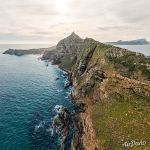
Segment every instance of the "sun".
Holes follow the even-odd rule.
[[[56,11],[63,14],[63,13],[67,13],[69,8],[68,6],[69,0],[55,0],[55,7]]]

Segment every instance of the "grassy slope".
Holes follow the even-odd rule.
[[[126,149],[121,145],[125,142],[129,142],[133,140],[137,140],[138,141],[143,140],[147,142],[146,146],[142,147],[134,147],[131,149],[137,150],[146,148],[150,148],[150,137],[149,139],[150,131],[150,98],[145,98],[141,96],[131,92],[123,91],[124,93],[118,97],[113,94],[110,98],[108,103],[101,103],[98,99],[98,102],[92,106],[92,118],[94,127],[99,146],[106,150],[119,150]],[[101,60],[105,58],[105,52],[108,48],[103,46],[98,48],[90,62],[92,63],[97,61],[97,66],[107,72],[112,72],[113,70],[117,71],[124,66],[127,68],[127,75],[131,73],[136,72],[139,68],[140,64],[138,60],[137,65],[134,65],[134,71],[131,68],[136,60],[135,54],[128,54],[127,56],[123,56],[115,60],[115,58],[110,61],[105,60]],[[108,91],[111,91],[111,93],[122,90],[118,80],[118,84],[112,82],[108,84],[109,88]],[[144,70],[142,74],[149,79],[149,70],[146,75]],[[144,64],[144,57],[138,59]],[[141,66],[141,70],[147,69]],[[117,64],[120,68],[116,68]],[[124,62],[123,64],[120,62]]]
[[[123,97],[119,99],[117,97],[113,97],[113,101],[109,104],[103,104],[99,102],[93,105],[93,109],[92,116],[94,128],[96,132],[96,136],[98,140],[98,144],[102,146],[105,150],[121,150],[125,148],[121,145],[125,142],[129,142],[133,140],[143,140],[147,142],[147,146],[142,149],[150,147],[150,141],[149,137],[150,133],[150,98],[149,100],[145,98],[132,94],[130,94],[125,97]],[[141,148],[139,147],[135,147],[132,149],[138,150]]]
[[[138,55],[134,52],[129,52],[129,53],[127,52],[126,54],[120,57],[113,57],[109,56],[108,58],[111,63],[113,63],[115,68],[120,74],[129,78],[139,79],[141,76],[143,79],[150,80],[150,58],[145,58],[145,56],[141,54],[138,54]]]

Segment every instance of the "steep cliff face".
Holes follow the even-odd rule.
[[[71,94],[73,102],[82,110],[79,116],[82,130],[81,134],[75,134],[73,141],[72,149],[77,149],[94,150],[98,149],[103,150],[120,150],[125,148],[121,145],[125,142],[138,139],[140,140],[144,140],[148,143],[149,141],[148,134],[149,136],[150,119],[149,115],[150,105],[150,58],[146,58],[144,55],[116,47],[104,44],[89,38],[83,40],[73,33],[72,35],[58,43],[57,47],[57,51],[54,55],[50,54],[49,57],[63,68],[67,69],[70,73],[70,79],[74,87],[74,89]],[[146,144],[145,148],[149,147],[150,145]]]

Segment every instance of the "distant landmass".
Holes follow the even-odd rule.
[[[23,49],[25,50],[21,49],[10,49],[6,50],[3,54],[7,54],[19,56],[33,54],[41,54],[45,52],[51,51],[56,48],[55,47],[55,46],[46,48],[32,49]]]
[[[137,40],[125,41],[120,40],[116,42],[107,42],[107,44],[118,45],[143,45],[150,44],[146,39],[135,39]]]

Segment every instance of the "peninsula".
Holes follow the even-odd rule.
[[[144,56],[143,54],[129,51],[129,50],[102,43],[90,38],[83,39],[74,33],[59,42],[53,50],[49,51],[44,51],[42,58],[42,60],[48,60],[55,64],[59,65],[59,67],[67,71],[69,74],[70,85],[74,87],[71,93],[72,102],[79,108],[82,110],[78,115],[78,128],[77,128],[72,141],[72,150],[121,150],[125,148],[123,143],[130,141],[139,139],[140,140],[144,140],[147,144],[143,147],[147,150],[150,146],[150,141],[149,137],[150,133],[149,129],[150,127],[150,118],[149,114],[150,106],[150,58]],[[11,54],[8,51],[7,54]]]
[[[56,48],[55,47],[55,46],[47,48],[32,49],[10,49],[6,50],[3,54],[6,54],[19,56],[33,54],[42,54],[44,52],[50,51]]]

